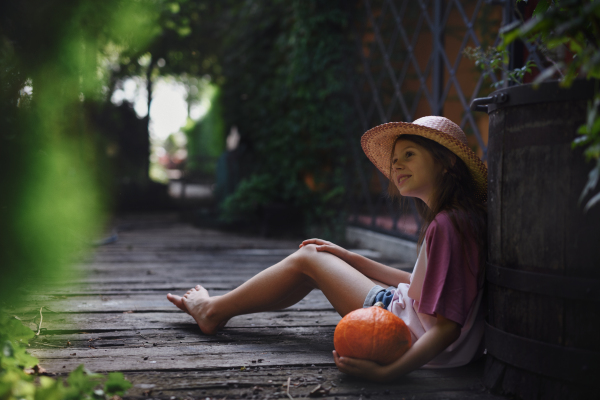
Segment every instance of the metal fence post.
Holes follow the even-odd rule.
[[[433,61],[433,88],[434,106],[432,112],[435,115],[443,115],[443,105],[444,77],[444,64],[442,52],[444,51],[444,40],[443,17],[443,0],[434,0],[433,8],[434,16],[432,37],[433,43],[433,50],[432,54],[434,58]]]

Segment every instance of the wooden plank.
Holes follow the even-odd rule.
[[[62,285],[51,288],[52,290],[45,291],[45,296],[54,296],[60,298],[66,296],[89,296],[103,294],[147,294],[159,292],[184,293],[192,287],[196,282],[201,282],[203,286],[209,290],[231,290],[247,280],[242,277],[230,277],[222,279],[207,276],[193,281],[171,281],[167,282],[163,279],[158,279],[154,281],[142,281],[129,278],[117,278],[96,282],[89,280],[70,284],[66,283]],[[38,296],[38,292],[31,292],[31,298]]]
[[[121,262],[160,262],[167,263],[190,262],[203,262],[206,258],[206,254],[192,253],[186,254],[182,252],[174,252],[151,252],[129,253],[120,253],[116,254],[100,253],[90,258],[90,262],[98,263]],[[237,258],[242,258],[247,256],[241,256]]]
[[[278,345],[271,342],[265,343],[245,343],[223,344],[203,343],[199,345],[191,345],[175,347],[158,347],[79,349],[54,349],[50,350],[32,349],[30,353],[41,360],[41,365],[48,370],[55,371],[62,369],[72,370],[80,364],[85,363],[86,367],[94,371],[106,371],[117,370],[121,371],[144,370],[172,370],[199,369],[206,370],[228,368],[239,368],[253,364],[272,365],[298,365],[307,364],[334,365],[332,354],[333,346],[332,342],[327,346],[307,346],[303,343],[293,343]]]
[[[55,332],[100,332],[136,329],[168,329],[178,327],[195,327],[195,323],[189,315],[180,311],[171,312],[95,313],[77,313],[73,314],[51,313],[44,316],[42,328],[48,333]],[[227,327],[259,327],[270,326],[274,327],[287,326],[336,326],[341,318],[337,312],[325,310],[321,311],[297,311],[288,309],[280,311],[269,312],[238,316],[231,319],[228,323]],[[37,329],[37,323],[29,322],[30,329]]]
[[[28,312],[39,313],[40,307],[47,305],[53,312],[115,312],[138,311],[158,311],[171,312],[179,310],[165,298],[168,291],[159,292],[133,292],[125,293],[99,294],[92,292],[81,294],[72,293],[68,296],[52,295],[39,295],[30,297],[27,301],[20,304],[19,308],[10,310],[14,313],[24,313]],[[291,308],[295,310],[328,310],[333,311],[331,304],[320,290],[315,290]],[[211,295],[218,296],[225,294],[230,290],[219,289],[215,290],[208,286]],[[183,293],[183,289],[177,291],[174,293]]]
[[[61,348],[75,349],[123,347],[183,346],[205,342],[228,343],[261,342],[291,343],[300,341],[304,343],[308,337],[312,343],[321,344],[325,343],[332,344],[334,331],[330,326],[302,327],[292,327],[284,326],[275,328],[269,327],[258,327],[250,329],[243,327],[228,327],[211,336],[201,334],[195,326],[190,325],[182,328],[115,331],[88,333],[45,334],[43,330],[41,335],[31,342],[31,348],[49,350]]]

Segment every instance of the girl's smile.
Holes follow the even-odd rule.
[[[441,166],[435,162],[431,154],[421,146],[408,140],[398,140],[395,145],[392,160],[392,172],[393,180],[401,195],[406,196],[419,198],[429,205],[429,199],[432,194],[441,172]]]
[[[401,174],[397,176],[397,185],[398,187],[404,183],[411,175],[407,175]]]

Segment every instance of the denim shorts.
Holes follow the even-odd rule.
[[[395,293],[396,287],[391,286],[386,289],[376,284],[369,292],[367,295],[362,308],[372,307],[376,302],[382,302],[386,309],[390,304]]]

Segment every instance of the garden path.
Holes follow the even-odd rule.
[[[197,283],[203,284],[213,296],[234,288],[256,273],[294,251],[298,245],[297,241],[250,237],[193,227],[173,214],[127,216],[118,221],[119,237],[115,243],[101,246],[58,285],[42,288],[23,309],[14,311],[22,316],[29,313],[32,319],[44,306],[40,335],[31,346],[30,352],[40,359],[40,364],[48,373],[60,375],[67,373],[83,363],[88,369],[97,372],[122,371],[133,384],[125,398],[200,399],[300,398],[309,396],[312,390],[317,397],[333,399],[503,399],[484,389],[481,381],[484,365],[482,361],[460,368],[441,370],[418,370],[392,384],[376,384],[346,376],[336,369],[332,359],[333,332],[340,318],[320,291],[314,291],[294,307],[285,310],[236,317],[216,336],[203,336],[191,317],[172,306],[166,299],[167,292],[182,293]],[[29,321],[37,331],[39,322],[38,318]]]

